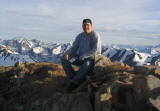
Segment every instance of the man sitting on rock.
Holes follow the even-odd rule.
[[[65,71],[68,78],[72,80],[71,81],[69,87],[67,87],[67,91],[70,92],[71,92],[74,90],[84,81],[88,71],[89,71],[93,68],[94,62],[94,58],[96,54],[101,54],[101,40],[100,35],[96,32],[92,30],[92,21],[89,19],[84,19],[82,23],[82,27],[84,32],[83,32],[78,35],[73,43],[72,47],[67,51],[65,53],[61,60],[62,64],[63,67]],[[76,65],[80,66],[80,67],[79,71],[75,72],[72,66],[72,65]]]

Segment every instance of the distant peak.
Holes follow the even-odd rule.
[[[27,39],[27,38],[22,36],[18,36],[16,37],[15,37],[11,40],[18,40]]]
[[[155,48],[160,48],[160,44],[159,44],[154,47]]]

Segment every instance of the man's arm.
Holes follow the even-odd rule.
[[[92,45],[93,43],[93,48],[89,51],[85,53],[81,56],[80,57],[80,58],[78,59],[83,60],[87,58],[94,57],[95,54],[101,54],[101,39],[99,34],[97,33],[96,32]]]
[[[77,50],[79,46],[78,43],[79,45],[79,35],[78,35],[72,45],[70,49],[66,51],[64,55],[66,56],[67,54],[69,57],[69,58],[73,56]]]

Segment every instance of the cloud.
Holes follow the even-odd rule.
[[[44,29],[39,27],[21,27],[17,28],[25,31],[44,31]]]
[[[54,16],[54,12],[53,8],[46,4],[39,4],[34,7],[32,6],[33,7],[29,6],[19,6],[15,5],[17,6],[8,7],[6,10],[7,13],[9,13],[18,15],[23,16],[29,16],[33,17],[31,16],[36,17],[53,17]]]
[[[7,28],[2,27],[9,31],[10,27],[14,28],[18,27],[22,31],[25,33],[29,32],[39,36],[39,35],[43,35],[49,37],[54,36],[58,37],[55,39],[63,39],[67,36],[70,39],[82,30],[81,27],[81,23],[84,18],[91,18],[93,22],[93,26],[96,31],[100,32],[103,37],[108,42],[105,37],[110,36],[110,42],[114,42],[126,38],[125,42],[130,42],[131,36],[136,44],[136,40],[140,40],[147,39],[149,42],[149,39],[154,41],[150,43],[158,43],[154,40],[159,38],[160,30],[159,32],[160,24],[160,9],[158,5],[155,5],[160,3],[158,0],[98,0],[100,1],[94,0],[83,0],[79,1],[73,0],[47,0],[49,1],[41,0],[30,0],[21,2],[16,0],[17,1],[11,2],[10,1],[10,5],[6,2],[0,5],[1,7],[0,13],[2,10],[4,15],[0,17],[0,22],[2,26],[6,26],[7,22]],[[111,39],[112,37],[118,39]],[[6,22],[1,22],[5,20]],[[16,29],[15,32],[16,34]]]

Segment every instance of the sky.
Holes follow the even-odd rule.
[[[60,43],[72,42],[78,34],[82,32],[82,20],[85,18],[90,18],[93,23],[93,27],[94,31],[99,32],[101,36],[102,42],[104,44],[120,44],[143,45],[158,45],[160,41],[160,10],[159,3],[160,5],[160,0],[0,0],[0,39],[10,39],[23,36],[29,39],[36,39],[41,40],[45,42],[55,42],[53,43],[62,42]]]

